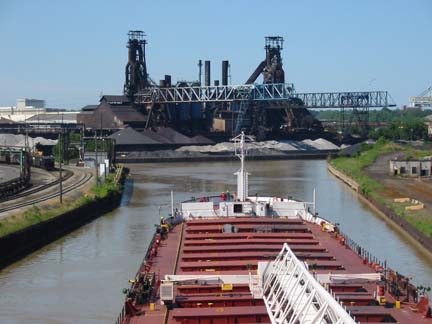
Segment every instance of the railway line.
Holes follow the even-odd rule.
[[[29,189],[19,193],[11,196],[7,196],[0,199],[0,203],[13,200],[31,195],[59,184],[60,180],[61,179],[57,179],[53,181],[46,184],[39,185],[35,186],[33,186]],[[73,174],[74,173],[68,170],[64,170],[64,176],[62,177],[62,181],[65,181],[70,178]]]
[[[59,179],[58,179],[47,184],[39,186],[15,196],[6,198],[9,200],[14,200],[27,197],[31,197],[39,192],[42,194],[24,201],[15,203],[15,204],[3,207],[0,207],[0,214],[6,212],[29,206],[40,203],[59,196],[61,191],[57,190],[54,192],[46,193],[42,192],[54,186],[59,183]],[[69,185],[65,184],[61,193],[65,194],[77,189],[86,184],[93,178],[93,174],[89,171],[85,170],[82,174],[78,180]],[[75,174],[71,171],[67,170],[67,173],[63,179],[63,183],[67,179],[69,179]]]

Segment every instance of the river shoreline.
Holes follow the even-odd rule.
[[[104,197],[98,197],[86,204],[66,212],[55,217],[9,234],[0,238],[0,254],[2,257],[0,260],[0,270],[34,252],[48,244],[66,235],[97,218],[113,210],[119,206],[121,201],[123,190],[123,184],[128,171],[127,169],[123,169],[118,181],[120,185],[120,192],[110,192]]]
[[[360,186],[356,181],[328,163],[327,166],[328,171],[348,186],[357,193],[360,200],[364,203],[380,217],[390,225],[394,229],[406,237],[411,243],[422,251],[427,253],[427,255],[432,259],[432,239],[427,237],[416,228],[387,207],[381,204],[371,197],[365,195],[359,190]]]

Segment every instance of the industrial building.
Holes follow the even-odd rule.
[[[410,104],[411,107],[422,108],[432,108],[432,86],[431,86],[425,90],[420,94],[417,96],[413,96],[409,98]]]
[[[17,103],[16,106],[12,106],[0,107],[0,117],[6,118],[15,122],[21,122],[37,114],[46,112],[45,105],[45,101],[37,99],[29,99],[26,98],[22,99],[17,99]]]
[[[25,122],[31,126],[43,126],[49,124],[77,124],[77,118],[78,112],[68,111],[66,112],[52,112],[48,113],[48,112],[38,114],[26,119]]]
[[[432,156],[424,159],[404,159],[406,160],[393,159],[389,161],[389,171],[391,175],[396,175],[416,177],[427,177],[432,175]]]
[[[45,102],[44,100],[36,99],[22,98],[24,99],[17,99],[17,109],[19,110],[32,108],[35,109],[44,109],[45,107]]]
[[[77,112],[69,112],[64,109],[52,108],[45,108],[45,100],[23,98],[17,100],[16,106],[12,106],[0,107],[0,117],[11,121],[15,123],[32,123],[36,121],[42,124],[48,124],[57,119],[60,124],[63,115],[63,121],[67,122],[73,120],[76,125],[76,118]]]
[[[176,149],[182,146],[189,145],[205,145],[214,144],[214,142],[202,136],[188,137],[170,128],[161,127],[157,127],[140,132],[130,127],[127,127],[112,134],[108,138],[114,141],[117,152],[130,152],[164,150]]]
[[[116,130],[124,128],[128,126],[143,130],[146,124],[146,119],[144,115],[135,109],[126,96],[111,96],[107,95],[101,97],[99,106],[85,106],[81,112],[77,116],[77,122],[84,125],[88,129],[93,129]]]
[[[287,83],[282,60],[283,40],[281,36],[265,36],[265,56],[243,85],[229,85],[230,63],[227,59],[221,62],[222,75],[221,80],[211,80],[211,60],[198,61],[198,80],[183,81],[173,84],[171,75],[167,75],[157,83],[148,75],[145,52],[147,41],[142,31],[129,31],[128,36],[128,57],[125,69],[125,83],[122,95],[106,95],[102,97],[99,106],[85,106],[76,119],[88,129],[100,129],[113,130],[132,127],[140,131],[158,127],[167,127],[190,137],[201,135],[218,141],[227,139],[243,130],[259,139],[308,138],[327,137],[321,124],[308,110],[318,108],[337,108],[342,110],[349,109],[354,110],[355,120],[366,132],[368,112],[369,108],[392,106],[385,91],[349,92],[298,93],[292,83]],[[262,75],[262,82],[257,81]]]

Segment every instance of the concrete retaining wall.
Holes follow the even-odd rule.
[[[119,206],[122,194],[116,193],[103,198],[97,199],[85,205],[43,222],[37,224],[0,238],[0,269],[20,259],[42,247],[56,240],[89,222],[113,210]]]
[[[381,204],[371,197],[366,196],[362,194],[360,194],[365,200],[383,215],[394,223],[405,232],[412,238],[427,250],[432,253],[432,239],[426,236],[407,221],[403,218],[399,216],[392,210],[386,206]]]
[[[345,174],[338,170],[330,164],[328,164],[328,169],[331,173],[344,182],[354,190],[357,192],[359,192],[360,185],[359,187],[359,185],[356,181],[349,177],[345,175]]]

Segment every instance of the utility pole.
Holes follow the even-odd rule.
[[[63,201],[62,175],[62,168],[63,150],[63,142],[62,144],[63,138],[63,133],[62,135],[63,128],[61,128],[61,130],[59,134],[59,140],[58,138],[59,146],[59,184],[60,194],[59,196],[60,200],[61,205]]]
[[[98,173],[99,169],[98,160],[98,154],[97,137],[97,130],[95,129],[95,161],[96,179],[96,184],[98,187],[99,183],[99,177]]]
[[[82,125],[80,129],[80,145],[79,160],[80,164],[83,163],[84,163],[84,125]]]

